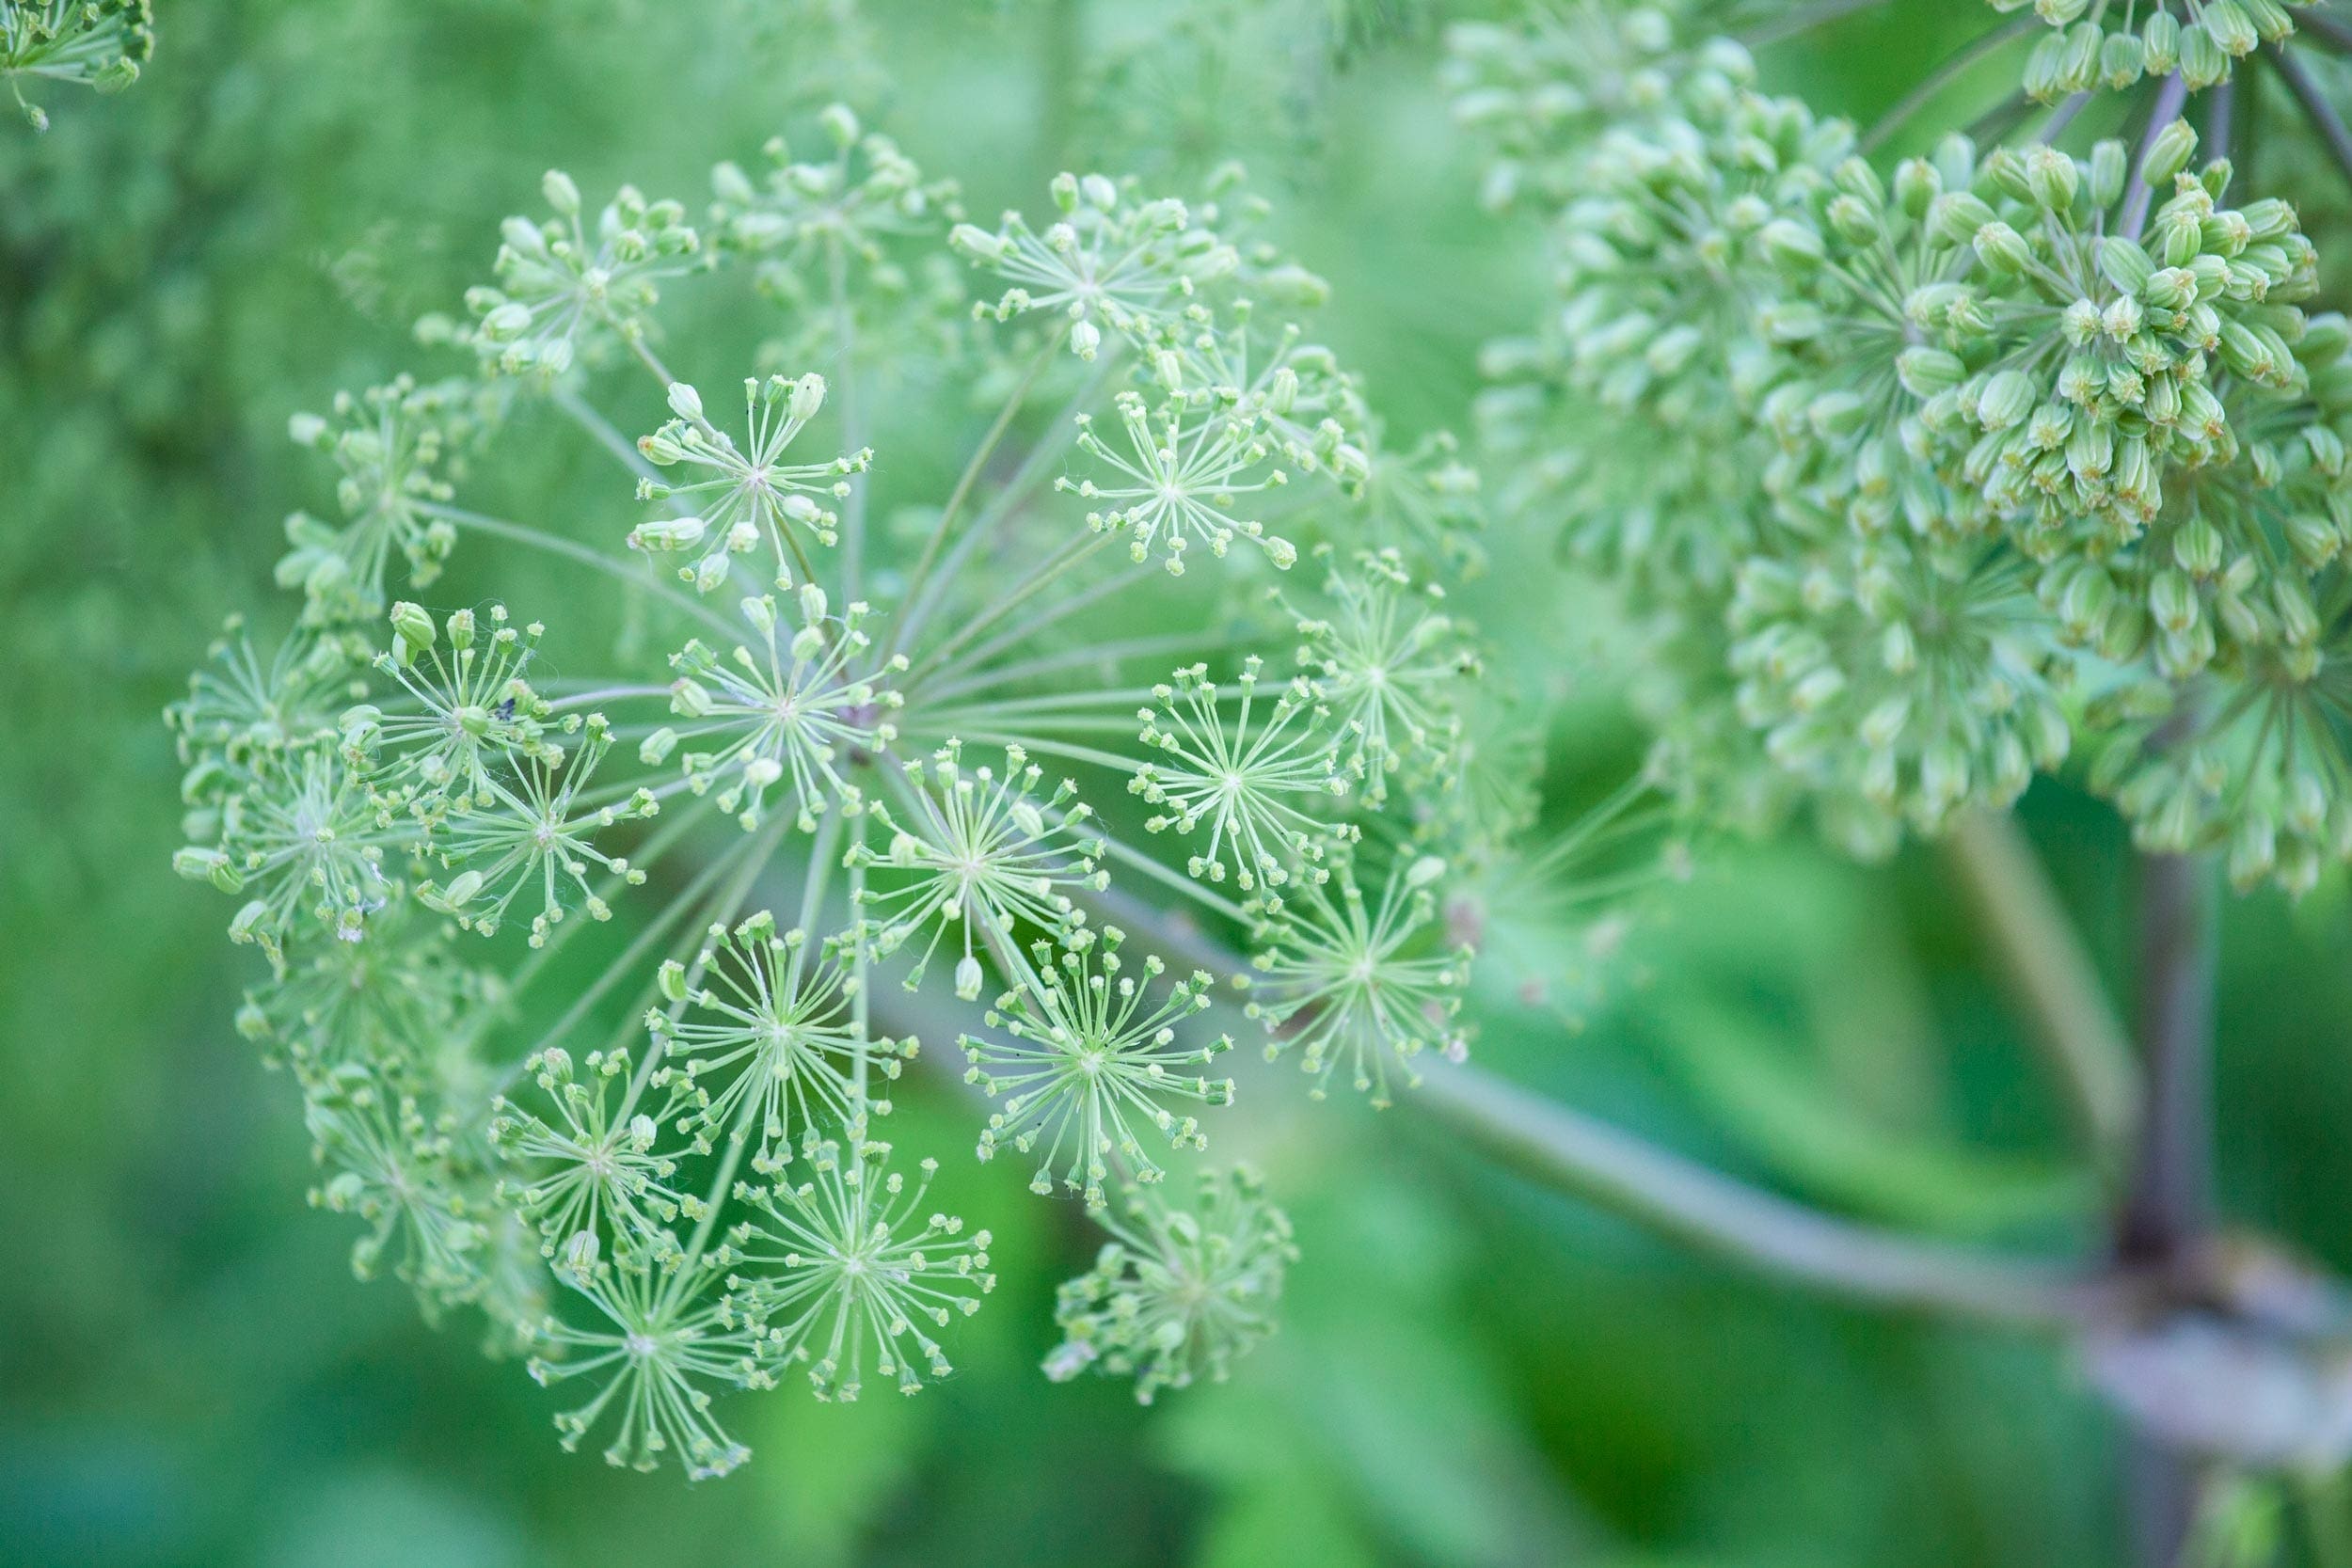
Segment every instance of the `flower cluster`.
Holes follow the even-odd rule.
[[[1182,200],[1095,173],[1055,181],[1048,222],[963,223],[954,191],[839,108],[819,117],[815,162],[771,143],[758,174],[720,164],[707,222],[626,188],[594,216],[567,178],[547,177],[548,222],[511,220],[465,324],[427,323],[426,347],[472,351],[479,378],[392,382],[294,427],[335,468],[342,525],[298,518],[279,581],[301,598],[284,651],[265,658],[235,632],[169,717],[187,767],[185,874],[244,899],[231,929],[274,960],[239,1022],[302,1085],[326,1175],[319,1201],[363,1220],[362,1265],[388,1264],[433,1304],[479,1307],[541,1382],[586,1390],[556,1425],[620,1464],[723,1474],[746,1453],[720,1422],[719,1396],[805,1374],[819,1398],[853,1398],[870,1375],[909,1392],[948,1370],[951,1325],[989,1291],[988,1235],[938,1208],[885,1139],[924,1008],[956,1006],[980,1159],[1011,1154],[1037,1193],[1075,1195],[1114,1241],[1066,1297],[1057,1370],[1132,1373],[1143,1397],[1225,1369],[1270,1327],[1291,1230],[1252,1176],[1210,1177],[1199,1207],[1167,1200],[1166,1167],[1206,1146],[1235,1085],[1215,1069],[1239,1020],[1381,1103],[1424,1050],[1460,1055],[1467,955],[1441,917],[1445,879],[1510,860],[1536,759],[1473,725],[1482,644],[1439,581],[1475,555],[1477,480],[1442,434],[1391,448],[1364,387],[1311,331],[1327,286],[1254,232],[1263,206],[1228,170]],[[492,517],[455,499],[501,442],[566,419],[615,468],[610,522]],[[736,422],[663,359],[742,352],[660,336],[662,296],[690,276],[697,291],[739,280],[781,316],[760,366]],[[584,595],[548,626],[492,605],[426,607],[451,557],[532,548],[623,586],[626,634],[599,637]],[[667,409],[655,428],[601,413],[630,391]]]
[[[1543,338],[1499,347],[1489,424],[1498,443],[1527,453],[1521,504],[1565,519],[1575,544],[1624,587],[1665,682],[1663,765],[1718,815],[1735,815],[1769,773],[1811,798],[1836,836],[1858,853],[1884,852],[1906,827],[1934,834],[1963,809],[2007,806],[2034,775],[2084,754],[2150,849],[2230,846],[2236,879],[2307,887],[2322,861],[2352,849],[2352,810],[2330,670],[2344,539],[2343,320],[2311,313],[2317,257],[2285,200],[2238,198],[2226,155],[2198,161],[2199,136],[2167,93],[2143,141],[1981,146],[1958,134],[1888,168],[1869,160],[1851,124],[1756,88],[1754,63],[1733,43],[1684,41],[1652,19],[1637,35],[1651,62],[1639,98],[1589,123],[1534,105],[1583,101],[1585,66],[1549,48],[1518,59],[1483,29],[1456,40],[1461,117],[1493,135],[1498,168],[1519,170],[1540,142],[1557,211],[1562,302]],[[2085,49],[2117,87],[2153,70],[2196,87],[2290,24],[2284,8],[2210,0],[2175,7],[2037,6],[2057,27],[2026,67],[2032,92],[2075,92]]]
[[[1288,1220],[1265,1196],[1262,1179],[1247,1166],[1201,1173],[1198,1200],[1191,1206],[1138,1197],[1122,1217],[1105,1222],[1113,1239],[1104,1246],[1093,1269],[1061,1287],[1056,1315],[1066,1338],[1044,1361],[1048,1376],[1063,1381],[1090,1367],[1135,1377],[1137,1400],[1150,1404],[1160,1389],[1187,1387],[1198,1376],[1223,1382],[1234,1360],[1273,1331],[1286,1267],[1297,1255]]]
[[[2030,0],[2033,16],[2051,29],[2033,47],[2023,78],[2027,95],[2044,103],[2100,88],[2127,89],[2146,79],[2178,74],[2190,90],[2211,87],[2228,80],[2233,64],[2265,43],[2277,44],[2295,33],[2292,8],[2310,3],[2306,0],[2160,0],[2142,6],[2118,8],[2108,0]],[[1990,0],[1995,11],[2025,9],[2029,0]]]
[[[102,93],[118,92],[135,82],[153,51],[154,36],[151,0],[7,0],[0,4],[0,79],[6,80],[21,113],[37,133],[48,129],[48,114],[23,95],[25,78],[87,85]]]

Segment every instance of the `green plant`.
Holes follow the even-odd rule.
[[[1457,118],[1488,144],[1487,199],[1548,222],[1559,292],[1539,335],[1493,345],[1485,430],[1515,504],[1614,586],[1639,640],[1661,777],[1701,816],[1762,827],[1802,808],[1853,854],[1884,857],[1909,832],[1949,841],[2112,1180],[2112,1256],[1997,1289],[1970,1264],[1931,1287],[1925,1258],[1889,1259],[1865,1237],[1846,1255],[1800,1215],[1702,1228],[1760,1262],[1838,1277],[1859,1292],[2071,1323],[2096,1378],[2164,1452],[2259,1470],[2339,1465],[2344,1429],[2329,1378],[2338,1308],[2280,1309],[2250,1257],[2215,1241],[2206,1196],[2211,858],[2242,892],[2268,883],[2298,897],[2352,852],[2352,707],[2346,706],[2349,330],[2317,303],[2320,263],[2271,142],[2352,151],[2319,78],[2352,34],[2327,8],[2212,1],[2131,6],[2051,0],[2012,21],[1963,30],[1949,57],[1869,126],[1769,89],[1753,50],[1872,7],[1559,6],[1518,26],[1463,25],[1451,38]],[[2038,775],[2072,767],[2127,818],[2143,858],[2137,1064],[2031,863],[1999,818]],[[1649,1191],[1662,1224],[1750,1200],[1600,1140],[1588,1167],[1552,1148],[1533,1107],[1503,1148],[1595,1185]],[[2217,1345],[2303,1389],[2305,1416],[2270,1425],[2225,1419]],[[2179,1468],[2141,1512],[2146,1560],[2176,1560],[2192,1490]],[[2299,136],[2267,125],[2256,178],[2233,159],[2248,120],[2296,108]],[[1965,95],[1999,68],[2021,86],[1985,104]],[[1556,1120],[1550,1135],[1574,1147],[1598,1132]]]
[[[154,39],[151,0],[8,0],[0,6],[0,79],[5,79],[21,112],[36,132],[48,129],[48,114],[23,96],[25,78],[85,84],[103,93],[118,92],[135,82],[152,53]]]
[[[713,1396],[803,1371],[820,1399],[854,1399],[869,1374],[910,1391],[949,1370],[952,1323],[989,1292],[988,1232],[928,1209],[890,1139],[891,1086],[926,1061],[913,1029],[951,991],[983,1159],[1008,1154],[1038,1193],[1078,1195],[1115,1239],[1066,1298],[1055,1370],[1134,1372],[1140,1397],[1225,1370],[1272,1323],[1292,1231],[1251,1175],[1209,1175],[1201,1210],[1165,1198],[1160,1149],[1202,1150],[1234,1085],[1206,1071],[1245,1016],[1314,1075],[1375,1092],[1412,1080],[1466,976],[1435,917],[1434,883],[1498,825],[1448,811],[1480,660],[1433,578],[1460,511],[1420,510],[1405,530],[1372,478],[1458,493],[1469,482],[1445,447],[1389,453],[1360,388],[1304,325],[1327,289],[1257,233],[1265,209],[1228,169],[1190,202],[1092,174],[1055,182],[1051,221],[964,222],[958,196],[838,105],[821,114],[814,157],[770,142],[757,170],[720,164],[706,220],[626,187],[598,210],[560,172],[545,178],[546,218],[507,221],[491,282],[419,328],[427,346],[471,352],[483,376],[389,383],[294,420],[294,438],[334,463],[339,520],[296,515],[277,576],[301,605],[289,639],[265,659],[237,625],[169,717],[186,767],[189,841],[177,868],[243,900],[230,930],[270,962],[242,1022],[302,1085],[322,1164],[318,1201],[367,1223],[355,1266],[401,1275],[432,1311],[474,1307],[540,1380],[589,1387],[558,1428],[618,1463],[720,1475],[745,1457]],[[457,504],[469,479],[544,430],[544,408],[615,467],[612,518],[504,520]],[[504,607],[426,609],[470,550],[534,548],[618,589],[527,623]],[[777,309],[772,340],[674,341],[661,325],[672,294],[733,282]],[[1190,927],[1260,951],[1257,974],[1167,974],[1161,951]],[[669,368],[671,354],[755,364],[738,412]],[[633,441],[605,414],[648,376],[668,416]],[[1135,601],[1174,610],[1138,635]]]

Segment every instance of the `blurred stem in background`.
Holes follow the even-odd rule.
[[[2041,861],[2012,816],[1979,813],[1962,819],[1944,843],[1948,861],[1967,895],[1999,975],[2045,1053],[2089,1148],[2111,1187],[2122,1180],[2141,1117],[2142,1083],[2133,1051],[2087,953],[2049,881]]]
[[[2137,1024],[2149,1083],[2132,1178],[2118,1209],[2114,1246],[2119,1268],[2167,1275],[2193,1266],[2207,1239],[2212,1144],[2214,911],[2212,869],[2201,856],[2147,855],[2140,861]],[[2200,1480],[2191,1461],[2143,1435],[2135,1437],[2130,1462],[2131,1513],[2137,1560],[2153,1568],[2177,1562],[2198,1515]]]

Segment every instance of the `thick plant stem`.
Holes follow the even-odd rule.
[[[2197,856],[2151,854],[2141,861],[2137,1022],[2144,1057],[2147,1083],[2142,1126],[2129,1183],[2118,1210],[2113,1238],[2117,1260],[2126,1270],[2162,1275],[2187,1262],[2200,1247],[2208,1227],[2212,1135],[2213,921],[2210,870]],[[2197,1468],[2190,1459],[2135,1435],[2129,1460],[2129,1503],[2136,1560],[2146,1568],[2175,1568],[2194,1521],[2200,1487]]]
[[[2034,1033],[2059,1080],[2075,1119],[2104,1175],[2120,1183],[2139,1126],[2142,1088],[2132,1049],[2102,986],[2033,849],[2012,816],[1974,813],[1959,821],[1945,841],[1947,859],[1973,903],[2005,986],[2033,1025]]]
[[[1501,1163],[1548,1186],[1597,1202],[1671,1238],[1761,1272],[1872,1305],[2039,1327],[2077,1324],[2095,1303],[2095,1286],[2068,1268],[2012,1260],[1845,1221],[1752,1187],[1475,1069],[1440,1063],[1426,1069],[1415,1102]]]
[[[2198,857],[2153,854],[2142,860],[2139,927],[2137,1025],[2146,1064],[2147,1086],[2142,1130],[2131,1181],[2119,1212],[2115,1239],[2119,1259],[2127,1264],[2160,1268],[2178,1261],[2199,1240],[2206,1225],[2211,1156],[2212,904],[2207,869]]]

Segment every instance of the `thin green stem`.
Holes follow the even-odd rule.
[[[901,603],[915,604],[930,577],[940,551],[990,460],[1048,362],[1060,351],[1068,325],[1058,324],[1023,374],[962,469],[908,578]],[[901,623],[885,654],[901,650],[905,626]]]
[[[421,503],[418,510],[465,529],[534,547],[591,568],[652,595],[732,640],[739,635],[735,626],[703,603],[588,546],[517,523],[439,503]]]
[[[1115,356],[1106,353],[1099,358],[1092,372],[1047,426],[1048,436],[1032,448],[1011,479],[993,496],[935,571],[919,597],[910,595],[903,601],[913,607],[904,619],[904,632],[898,646],[908,649],[937,610],[963,565],[1074,442],[1077,431],[1076,415],[1094,402],[1116,362]]]
[[[2105,993],[2098,975],[2038,858],[2012,816],[1981,812],[1963,818],[1945,840],[1947,861],[1972,903],[2002,981],[2029,1021],[2087,1145],[2110,1180],[2120,1180],[2139,1120],[2143,1086],[2130,1043]]]
[[[1930,103],[1970,69],[2032,29],[2044,26],[2039,16],[2028,13],[1989,30],[1954,52],[1867,129],[1858,143],[1865,154],[1876,150],[1916,113]]]
[[[953,636],[925,655],[902,683],[901,689],[912,693],[926,676],[939,670],[952,653],[1010,614],[1054,582],[1062,574],[1077,565],[1113,539],[1108,531],[1080,536],[1058,549],[1014,588],[995,598],[987,609],[964,623]]]

